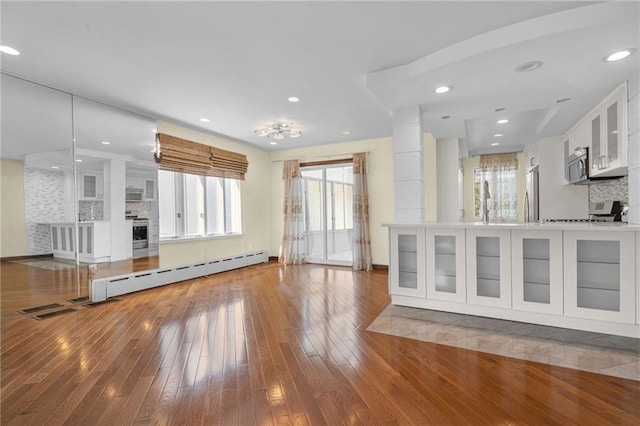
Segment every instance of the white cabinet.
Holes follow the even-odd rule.
[[[76,248],[75,223],[57,223],[51,225],[51,231],[52,249],[54,257],[66,259],[75,260],[76,252],[77,251],[80,262],[93,262],[97,263],[110,261],[111,238],[110,233],[110,222],[94,221],[96,222],[78,222],[78,231],[77,246]]]
[[[512,261],[512,283],[513,309],[562,315],[563,311],[563,236],[562,231],[536,230],[512,230],[511,235]]]
[[[454,229],[436,228],[434,229],[426,229],[426,275],[427,299],[461,302],[466,303],[466,272],[465,229]]]
[[[636,264],[636,245],[634,232],[568,231],[564,232],[564,314],[570,316],[622,323],[634,324],[636,320],[635,304],[636,300],[635,275]]]
[[[395,227],[390,229],[390,254],[389,277],[389,288],[390,294],[395,295],[410,296],[422,298],[426,298],[425,267],[425,229],[413,227]]]
[[[155,201],[157,198],[157,180],[153,179],[147,179],[149,178],[145,179],[144,180],[144,199],[147,201]]]
[[[127,174],[126,179],[126,187],[132,189],[138,189],[142,190],[142,195],[140,201],[153,201],[157,200],[157,179],[150,177],[132,174]]]
[[[101,173],[82,173],[78,182],[78,186],[79,199],[84,200],[95,200],[103,198],[103,178]]]
[[[490,229],[467,229],[466,234],[467,264],[467,302],[473,304],[510,308],[511,304],[511,243],[509,230],[488,228]]]
[[[625,175],[628,162],[627,157],[628,138],[627,123],[627,89],[626,82],[609,96],[593,111],[588,115],[586,120],[589,124],[590,172],[590,177]]]

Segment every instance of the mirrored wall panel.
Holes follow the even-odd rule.
[[[73,102],[77,176],[79,232],[79,251],[81,260],[88,262],[109,262],[156,257],[156,261],[149,263],[150,267],[157,266],[158,244],[158,207],[157,184],[158,180],[157,165],[153,160],[156,126],[156,121],[74,95]]]

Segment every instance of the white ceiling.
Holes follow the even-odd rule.
[[[389,136],[392,132],[391,109],[403,106],[422,105],[426,129],[437,137],[464,137],[471,153],[490,151],[497,118],[508,117],[511,122],[500,127],[502,150],[517,150],[539,137],[560,134],[623,80],[638,72],[639,54],[617,64],[602,63],[602,56],[618,48],[638,47],[638,2],[547,2],[219,2],[1,2],[2,43],[22,51],[20,56],[1,55],[3,72],[143,114],[234,138],[270,150]],[[291,121],[304,132],[300,138],[282,140],[275,148],[253,131],[278,120]],[[534,59],[545,63],[539,70],[526,74],[513,72],[515,66]],[[451,84],[455,89],[445,96],[432,94],[437,84]],[[296,105],[286,101],[289,95],[302,98]],[[573,100],[559,105],[555,100],[569,96]],[[498,107],[508,108],[499,116],[493,110]],[[199,122],[200,117],[210,118],[210,123]]]

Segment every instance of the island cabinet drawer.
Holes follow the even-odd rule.
[[[563,232],[559,230],[520,230],[514,229],[511,233],[512,261],[512,280],[513,308],[519,310],[563,315]]]
[[[564,314],[568,316],[623,323],[637,323],[636,302],[638,296],[636,292],[637,244],[635,232],[570,231],[564,231]]]

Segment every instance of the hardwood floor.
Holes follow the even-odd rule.
[[[71,299],[89,295],[87,272],[87,265],[82,265],[76,268],[75,265],[54,261],[52,257],[37,257],[11,261],[2,261],[0,265],[1,293],[2,298],[0,313],[2,321],[13,319],[19,317],[18,310],[54,303],[61,303]],[[159,260],[158,256],[114,262],[99,263],[95,274],[96,278],[112,276],[150,269],[157,268]]]
[[[210,425],[341,424],[566,424],[596,425],[640,423],[640,382],[606,376],[366,331],[366,327],[388,304],[386,271],[354,272],[347,268],[313,265],[286,267],[271,263],[179,283],[122,297],[119,301],[41,321],[25,317],[2,321],[2,368],[1,424],[31,425],[160,424]]]

